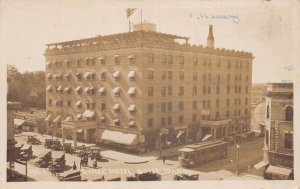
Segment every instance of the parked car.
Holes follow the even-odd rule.
[[[174,175],[174,180],[198,180],[199,178],[199,174],[188,175],[186,174],[178,174]]]
[[[64,143],[63,148],[64,152],[66,153],[70,153],[70,154],[74,153],[74,148],[72,147],[72,143]]]
[[[20,160],[24,160],[28,161],[33,155],[32,145],[31,147],[31,145],[24,145],[26,146],[22,146],[20,150],[20,154],[19,158]]]
[[[65,154],[61,152],[57,152],[52,154],[52,164],[50,164],[49,168],[50,169],[48,170],[54,174],[58,173],[58,172],[62,171],[65,166],[66,162],[65,158]]]
[[[38,167],[48,167],[50,165],[52,152],[53,151],[50,150],[46,151],[46,152],[39,155],[38,160],[34,165]]]
[[[45,139],[45,142],[44,147],[48,149],[51,149],[52,143],[53,145],[53,140],[51,139]]]
[[[35,137],[35,135],[31,136],[28,136],[27,140],[27,144],[36,145],[43,143],[38,139]]]
[[[58,174],[58,180],[61,181],[81,181],[81,172],[76,170],[72,170],[62,173]]]
[[[98,161],[100,161],[101,160],[100,149],[99,147],[90,147],[90,154],[91,160],[96,159]]]
[[[62,147],[61,141],[57,140],[54,140],[51,148],[53,149],[51,150],[59,151],[63,150],[63,145]]]

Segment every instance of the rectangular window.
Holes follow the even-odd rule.
[[[203,73],[203,80],[206,81],[206,73]]]
[[[285,143],[284,144],[285,148],[289,149],[293,149],[293,134],[289,133],[285,133]]]
[[[197,109],[197,101],[193,101],[193,109]]]
[[[114,58],[115,65],[116,64],[120,64],[120,56],[119,55],[115,55]]]
[[[172,86],[168,86],[168,95],[171,96],[172,96]]]
[[[194,72],[193,75],[193,80],[196,81],[198,77],[197,74],[197,72]]]
[[[168,71],[168,79],[171,80],[172,80],[172,71]]]
[[[211,81],[211,73],[208,73],[208,80]]]
[[[227,94],[230,94],[230,86],[227,86]]]
[[[226,116],[227,118],[230,117],[230,111],[226,111]]]
[[[168,60],[167,60],[169,64],[172,64],[173,62],[173,56],[172,55],[168,55]]]
[[[211,90],[210,85],[207,89],[207,94],[211,94]]]
[[[102,111],[106,111],[106,103],[101,103],[101,109]]]
[[[197,96],[197,86],[193,86],[193,96]]]
[[[161,76],[162,80],[164,80],[166,79],[166,71],[162,71],[162,78]]]
[[[161,125],[164,126],[166,125],[166,119],[165,118],[161,118]]]
[[[242,115],[241,114],[240,108],[238,111],[238,116]]]
[[[216,119],[219,119],[219,112],[216,112]]]
[[[161,103],[161,111],[164,112],[166,111],[166,103]]]
[[[235,97],[234,101],[234,105],[237,106],[237,99]]]
[[[229,108],[230,104],[230,99],[226,99],[226,106],[228,106]]]
[[[185,102],[181,101],[179,103],[179,111],[183,111],[184,109],[184,103]]]
[[[245,98],[245,105],[248,105],[248,98]]]
[[[179,96],[184,96],[184,87],[182,86],[180,87],[179,88]]]
[[[180,80],[184,80],[184,72],[180,71],[179,74],[179,78]]]
[[[52,106],[52,99],[48,99],[48,105],[51,106]]]
[[[202,102],[202,108],[205,109],[206,107],[206,101],[204,99]]]
[[[166,56],[167,55],[163,54],[161,56],[161,63],[166,63]]]
[[[220,86],[218,84],[216,87],[216,94],[219,95],[220,93]]]
[[[197,116],[198,115],[194,114],[192,116],[192,121],[195,122],[197,121]]]
[[[238,105],[241,105],[241,99],[239,97],[238,101]]]
[[[168,117],[168,125],[172,125],[172,117]]]
[[[216,107],[219,107],[220,105],[220,100],[218,98],[216,101]]]
[[[148,80],[153,80],[154,78],[154,71],[149,71],[148,74]]]
[[[211,101],[209,99],[207,102],[207,108],[210,108],[211,106]]]
[[[148,113],[153,113],[153,104],[151,103],[152,104],[148,104]]]
[[[152,87],[148,87],[148,96],[154,96],[154,88],[151,86]]]
[[[148,128],[152,128],[153,126],[153,119],[151,118],[152,119],[148,119]]]
[[[248,93],[248,86],[246,86],[245,89],[245,93]]]
[[[181,114],[178,118],[178,123],[183,123],[184,121],[184,116],[182,115]]]
[[[162,87],[161,90],[161,96],[166,96],[166,87]]]
[[[247,117],[248,113],[248,109],[245,109],[244,112],[244,113]]]
[[[71,105],[71,100],[68,100],[67,102],[67,106],[70,107]]]
[[[206,86],[203,86],[203,94],[206,94]]]
[[[227,81],[230,81],[230,73],[228,73],[227,76]]]
[[[172,102],[168,102],[168,111],[171,112],[172,110]]]
[[[100,76],[100,79],[104,81],[105,79],[106,81],[106,72],[102,72]]]

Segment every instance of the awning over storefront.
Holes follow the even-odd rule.
[[[281,167],[273,166],[271,165],[267,168],[266,173],[277,174],[281,175],[288,176],[292,173],[292,169]]]
[[[132,95],[136,93],[136,88],[134,87],[129,87],[128,92],[128,94]]]
[[[183,148],[178,150],[181,152],[190,152],[194,151],[194,149],[188,148]]]
[[[54,120],[53,123],[56,123],[60,121],[61,120],[61,116],[58,115]]]
[[[94,117],[95,113],[95,111],[87,110],[85,110],[83,114],[84,117],[90,118]]]
[[[137,135],[128,133],[119,132],[117,131],[105,130],[102,134],[101,139],[121,144],[130,145],[134,145],[138,143],[137,139]]]
[[[262,161],[254,165],[255,170],[256,169],[259,169],[267,165],[268,165],[268,163],[264,161]]]
[[[181,130],[182,131],[179,131],[176,137],[177,138],[179,138],[182,134],[186,133],[185,132]]]
[[[207,134],[202,140],[202,141],[206,141],[207,140],[211,137],[213,136],[211,134]]]
[[[14,118],[14,125],[20,127],[18,126],[22,126],[24,124],[25,120],[16,118]]]
[[[46,117],[45,121],[51,121],[52,119],[52,114],[50,114]]]

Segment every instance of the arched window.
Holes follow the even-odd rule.
[[[284,120],[289,121],[293,121],[293,108],[290,106],[289,105],[286,109],[286,113],[285,111],[286,115],[286,119]]]
[[[269,118],[270,114],[270,110],[269,105],[267,105],[267,109],[266,116],[268,120],[270,117]]]

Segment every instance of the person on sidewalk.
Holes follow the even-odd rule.
[[[165,164],[165,163],[166,158],[165,155],[162,156],[163,164]]]
[[[97,160],[95,158],[93,162],[93,167],[96,168],[97,168]]]

